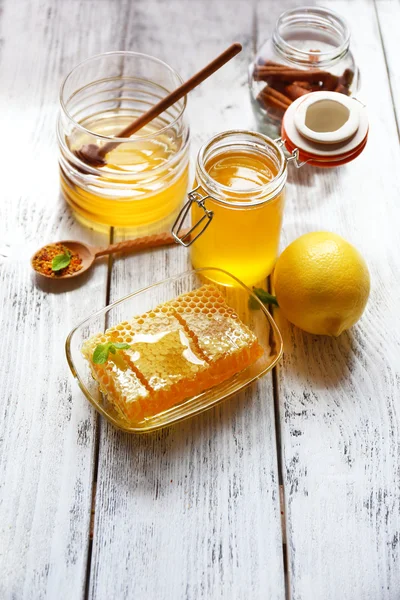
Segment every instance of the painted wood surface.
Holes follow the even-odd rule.
[[[400,67],[398,57],[400,48],[398,31],[400,20],[400,4],[398,1],[386,0],[376,0],[376,7],[379,30],[385,55],[386,65],[388,73],[392,98],[396,114],[397,128],[400,135]]]
[[[59,286],[38,280],[32,273],[29,260],[34,251],[45,243],[68,238],[75,238],[97,243],[105,241],[78,225],[59,197],[59,189],[55,127],[59,87],[65,72],[88,55],[108,48],[121,24],[112,19],[109,11],[92,2],[8,1],[0,3],[0,106],[2,143],[0,147],[0,167],[3,184],[0,202],[0,305],[3,357],[0,363],[1,399],[0,440],[0,597],[5,600],[83,598],[85,586],[93,471],[93,454],[96,431],[94,414],[74,384],[66,366],[64,343],[68,331],[91,311],[104,305],[106,294],[106,264],[100,264],[85,280]],[[93,28],[102,27],[102,37],[83,34],[84,19],[92,19]]]
[[[291,327],[276,311],[276,317],[284,338],[285,354],[279,373],[278,386],[289,566],[289,595],[295,600],[314,598],[329,600],[379,599],[396,600],[400,594],[399,541],[400,537],[399,428],[400,349],[399,288],[399,249],[398,226],[400,215],[398,201],[400,187],[396,174],[400,166],[399,148],[393,109],[374,4],[367,1],[354,0],[350,2],[323,2],[347,19],[352,29],[352,45],[362,73],[362,88],[358,96],[366,103],[370,120],[370,135],[366,150],[356,162],[338,169],[321,172],[307,167],[291,173],[283,234],[282,247],[307,231],[330,230],[340,234],[358,247],[370,266],[372,282],[371,298],[364,316],[358,325],[338,339],[318,338]],[[261,2],[258,22],[268,30],[275,15]]]
[[[59,198],[56,144],[54,130],[59,84],[70,68],[91,54],[118,48],[144,51],[161,57],[188,76],[236,38],[244,44],[244,54],[194,93],[189,103],[193,157],[202,142],[223,129],[254,126],[248,97],[246,67],[253,46],[269,35],[280,11],[306,2],[151,0],[1,0],[0,5],[0,112],[2,134],[7,143],[0,146],[0,165],[5,185],[0,204],[0,316],[6,360],[0,361],[0,597],[7,599],[154,598],[158,600],[211,598],[320,600],[396,600],[400,597],[399,381],[400,356],[398,203],[400,154],[392,98],[399,111],[398,31],[399,4],[393,0],[334,0],[323,3],[349,19],[353,34],[353,45],[363,76],[359,97],[367,104],[371,122],[370,140],[364,154],[351,165],[322,173],[306,168],[291,171],[282,247],[306,231],[328,229],[343,235],[360,249],[372,270],[372,295],[364,318],[353,330],[334,341],[307,335],[289,325],[276,313],[287,350],[278,374],[278,429],[276,433],[272,379],[268,376],[243,394],[205,414],[163,432],[145,437],[124,436],[97,419],[69,375],[64,355],[64,339],[73,325],[106,301],[108,268],[104,261],[85,280],[59,289],[30,275],[29,256],[44,242],[73,237],[100,244],[105,239],[79,226]],[[112,299],[190,267],[185,249],[171,248],[113,262],[109,294]],[[278,485],[283,476],[288,567],[285,590]],[[92,492],[96,490],[93,546],[88,542]]]
[[[98,600],[114,597],[155,598],[162,600],[181,598],[225,598],[284,599],[283,564],[273,398],[271,377],[266,377],[246,392],[207,413],[161,433],[143,437],[132,437],[117,432],[103,422],[101,429],[91,576],[89,597]],[[252,13],[246,0],[234,1],[228,11],[226,3],[212,3],[213,24],[210,28],[209,3],[189,3],[175,0],[167,3],[162,1],[136,2],[125,47],[161,56],[184,76],[189,76],[234,40],[244,43],[244,53],[195,91],[189,102],[193,157],[202,142],[223,129],[252,126],[247,84],[247,63],[252,41]],[[177,247],[115,262],[112,269],[111,298],[116,299],[134,290],[190,268],[187,249]],[[123,232],[115,232],[118,239],[123,238]],[[177,34],[171,44],[171,30]],[[188,38],[194,42],[191,50],[188,45]]]

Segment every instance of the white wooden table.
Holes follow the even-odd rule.
[[[321,229],[336,231],[358,247],[368,262],[372,277],[372,295],[362,322],[338,339],[319,338],[300,332],[276,315],[284,338],[285,356],[278,370],[235,398],[201,416],[157,434],[141,437],[121,434],[96,416],[70,377],[64,354],[64,340],[70,329],[86,315],[130,291],[188,269],[186,249],[170,248],[98,265],[87,278],[58,290],[32,276],[28,258],[45,241],[72,238],[101,243],[108,241],[79,226],[59,196],[55,124],[61,78],[84,57],[114,49],[137,50],[161,57],[187,77],[235,39],[245,45],[242,54],[192,94],[189,103],[193,155],[212,134],[231,128],[254,128],[247,88],[247,64],[255,47],[269,34],[280,11],[302,2],[225,0],[0,0],[0,176],[0,302],[1,320],[0,399],[0,598],[5,600],[78,599],[192,600],[196,599],[395,600],[400,599],[400,291],[400,154],[399,150],[400,92],[399,34],[400,8],[399,0],[340,0],[323,3],[339,12],[351,23],[354,49],[362,72],[361,98],[367,104],[371,125],[368,147],[356,162],[335,170],[291,169],[282,247],[304,232]],[[124,235],[114,230],[114,240]]]

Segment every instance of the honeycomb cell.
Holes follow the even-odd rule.
[[[143,411],[142,402],[149,397],[149,392],[146,387],[140,380],[134,371],[127,369],[126,365],[120,361],[117,354],[109,356],[109,360],[104,364],[101,365],[93,363],[93,353],[98,343],[105,343],[101,340],[107,339],[107,336],[94,336],[83,344],[82,351],[84,356],[88,361],[94,378],[99,384],[100,390],[115,407],[122,416],[130,421],[137,419]]]
[[[213,385],[227,379],[256,361],[262,353],[262,349],[257,340],[256,336],[239,320],[233,309],[226,305],[223,297],[213,285],[204,285],[197,293],[192,296],[196,304],[195,308],[183,308],[182,297],[178,298],[170,304],[177,312],[178,317],[190,333],[200,351],[209,364],[209,375]],[[212,297],[217,300],[212,303],[208,301]],[[213,308],[207,308],[208,303]],[[204,306],[204,297],[207,301]]]
[[[166,313],[159,311],[154,311],[153,316],[148,328],[143,331],[143,327],[136,323],[134,318],[131,323],[132,340],[130,349],[124,351],[120,353],[132,369],[135,369],[146,382],[151,392],[151,397],[148,404],[148,416],[159,412],[196,393],[199,384],[206,385],[205,373],[207,369],[207,363],[197,351],[193,342],[181,324],[171,312]]]

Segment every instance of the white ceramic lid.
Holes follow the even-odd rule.
[[[294,120],[295,126],[299,133],[311,141],[327,144],[343,142],[353,136],[360,124],[360,117],[361,105],[349,97],[339,93],[323,91],[307,95],[299,104],[294,114]]]
[[[282,125],[283,139],[287,138],[292,146],[309,155],[317,157],[332,157],[344,155],[350,153],[364,143],[368,134],[369,127],[367,114],[364,106],[355,99],[336,92],[327,92],[321,91],[308,94],[299,98],[291,104],[285,113]]]

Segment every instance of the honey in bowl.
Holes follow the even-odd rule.
[[[88,185],[86,181],[80,186],[68,171],[61,167],[61,187],[65,198],[81,221],[87,224],[97,223],[99,228],[106,226],[140,228],[155,223],[162,224],[168,221],[178,210],[186,193],[188,182],[188,159],[183,157],[180,165],[174,164],[174,155],[179,152],[181,140],[169,133],[159,134],[154,124],[149,124],[141,129],[140,134],[120,144],[107,155],[107,164],[97,170],[99,175]],[[89,123],[85,122],[81,124],[95,133],[111,137],[113,132],[118,132],[131,122],[132,117],[116,115],[93,119]],[[80,132],[67,141],[72,152],[88,143],[88,136]]]
[[[60,155],[59,159],[62,193],[79,221],[97,230],[108,231],[110,226],[132,229],[132,235],[152,234],[169,228],[184,199],[187,190],[189,151],[189,130],[184,118],[186,99],[180,100],[129,138],[118,138],[119,133],[183,82],[178,74],[162,61],[146,55],[130,52],[112,52],[88,59],[72,70],[63,83],[60,96],[61,107],[57,127]],[[105,157],[106,164],[101,167],[86,163],[79,152],[85,145],[95,145],[100,148],[113,141],[119,142]]]
[[[229,131],[215,137],[200,150],[197,161],[195,190],[190,194],[192,226],[198,225],[195,234],[200,233],[191,245],[191,258],[194,268],[214,267],[228,271],[249,286],[254,285],[262,281],[271,273],[277,258],[283,213],[286,176],[286,160],[279,146],[272,140],[258,133],[243,131]],[[218,272],[218,283],[232,282]]]

